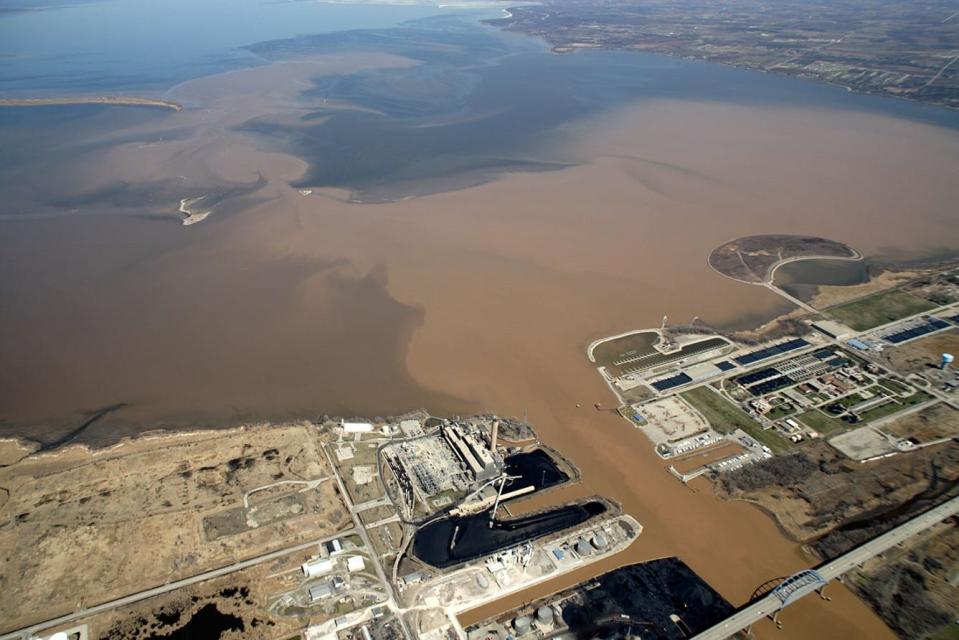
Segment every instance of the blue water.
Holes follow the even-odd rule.
[[[188,79],[261,61],[243,46],[266,40],[355,29],[386,28],[411,20],[443,13],[436,5],[360,5],[330,4],[308,1],[228,0],[94,0],[47,3],[0,0],[0,97],[105,91],[161,90]]]
[[[356,201],[373,202],[400,199],[480,184],[507,172],[552,170],[583,162],[570,143],[568,125],[629,103],[668,99],[886,113],[959,129],[959,113],[896,99],[848,93],[842,88],[780,76],[650,54],[624,51],[583,51],[568,55],[554,55],[542,41],[484,26],[479,19],[496,15],[496,10],[441,9],[433,5],[345,5],[307,1],[223,0],[79,0],[53,8],[25,11],[0,10],[0,96],[121,93],[159,95],[178,82],[231,68],[318,54],[378,51],[414,59],[414,66],[376,68],[315,78],[302,96],[315,110],[294,122],[284,113],[264,113],[239,126],[256,138],[261,149],[277,150],[303,158],[310,167],[294,186],[345,188]],[[7,153],[0,160],[0,185],[9,213],[79,206],[128,207],[170,200],[183,184],[115,185],[94,194],[63,178],[81,174],[73,169],[93,160],[85,156],[93,147],[129,142],[122,125],[132,119],[170,119],[169,113],[119,115],[107,108],[55,108],[52,112],[0,110],[0,142]],[[155,134],[164,140],[190,136],[190,131],[172,126]],[[233,193],[235,185],[195,185],[198,191]],[[364,109],[340,109],[339,104],[357,105]]]

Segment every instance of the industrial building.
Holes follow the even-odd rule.
[[[334,589],[330,583],[325,583],[311,587],[310,586],[309,593],[310,601],[313,602],[331,597],[334,593]]]
[[[373,430],[373,424],[366,422],[348,422],[344,421],[340,424],[346,433],[371,433]]]
[[[443,435],[450,447],[462,461],[471,474],[475,481],[484,481],[496,477],[500,472],[502,465],[502,460],[496,455],[473,433],[465,431],[459,424],[445,425],[442,429]]]
[[[333,568],[333,562],[329,559],[319,559],[317,560],[312,560],[302,565],[302,570],[305,576],[310,577],[315,577],[329,573]]]
[[[838,322],[831,320],[820,320],[812,323],[812,327],[828,337],[838,340],[844,340],[855,334],[854,330],[847,326]]]
[[[365,570],[365,562],[362,556],[350,556],[347,560],[347,567],[349,572],[353,573]]]

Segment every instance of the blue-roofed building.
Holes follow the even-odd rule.
[[[682,372],[674,376],[653,382],[652,385],[656,390],[662,392],[675,387],[692,382],[692,378],[684,372]]]

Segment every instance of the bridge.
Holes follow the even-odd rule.
[[[736,633],[747,629],[757,621],[770,616],[779,627],[778,615],[785,607],[814,592],[826,599],[823,591],[828,582],[841,576],[852,569],[959,512],[959,496],[933,508],[815,569],[803,570],[786,579],[766,595],[741,609],[731,616],[695,636],[692,640],[725,640]]]

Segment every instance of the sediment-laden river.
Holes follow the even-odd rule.
[[[709,249],[735,236],[760,233],[804,233],[836,238],[869,255],[891,249],[915,255],[959,248],[954,171],[959,152],[959,115],[775,76],[640,54],[600,51],[553,56],[542,43],[479,26],[476,14],[418,8],[375,20],[361,9],[338,9],[338,18],[314,16],[320,37],[288,39],[312,30],[305,16],[197,54],[212,74],[189,79],[190,59],[127,84],[127,62],[106,65],[108,79],[87,74],[90,57],[75,56],[78,73],[65,78],[36,66],[36,93],[79,92],[75,79],[85,77],[97,93],[135,89],[185,104],[181,112],[110,106],[37,107],[0,110],[0,305],[0,433],[52,441],[105,412],[80,435],[98,443],[158,425],[207,425],[323,414],[386,415],[424,406],[435,413],[485,411],[530,418],[546,442],[569,456],[582,472],[582,482],[524,502],[519,511],[596,493],[616,500],[646,528],[631,550],[590,569],[593,574],[624,563],[676,554],[736,605],[764,581],[791,573],[811,562],[757,509],[716,500],[704,482],[687,488],[668,475],[646,440],[612,411],[614,399],[584,356],[585,345],[599,336],[698,316],[715,325],[746,326],[788,309],[768,291],[721,278],[705,264]],[[830,604],[810,599],[789,609],[781,637],[892,637],[866,606],[838,587]],[[0,23],[36,30],[54,13],[90,10],[84,2],[30,15],[3,14]],[[203,197],[212,214],[200,223],[183,227],[180,200]],[[88,42],[79,28],[57,41],[57,70]],[[4,59],[0,88],[21,95],[26,87],[14,60]],[[540,595],[585,577],[582,571],[533,590]],[[257,5],[257,11],[289,11],[287,4]],[[113,53],[133,44],[110,42]]]

